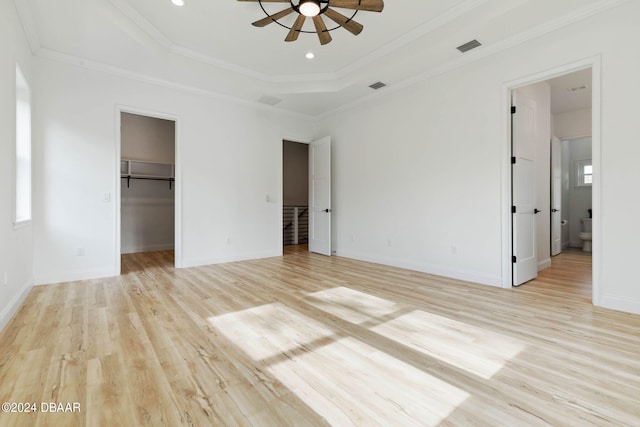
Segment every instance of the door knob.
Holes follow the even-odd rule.
[[[536,207],[536,209],[534,209],[534,214],[536,214],[542,211],[540,209],[539,211]]]
[[[552,214],[553,213],[561,211],[558,209],[553,208],[555,209],[551,209]]]
[[[327,213],[331,212],[331,210],[327,208],[328,209],[326,209],[323,211]]]

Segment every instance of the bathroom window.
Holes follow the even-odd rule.
[[[576,178],[576,187],[588,187],[592,186],[593,180],[593,168],[591,160],[576,161],[577,180]]]

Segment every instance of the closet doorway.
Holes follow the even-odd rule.
[[[120,138],[119,151],[120,184],[119,205],[119,261],[120,255],[146,252],[165,251],[164,256],[170,254],[175,265],[176,228],[176,120],[119,110],[119,134]]]
[[[309,196],[309,144],[283,140],[283,225],[282,230],[283,246],[291,246],[296,245],[300,249],[306,250],[309,239],[309,208],[308,204]]]

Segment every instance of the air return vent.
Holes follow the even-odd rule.
[[[457,47],[458,50],[463,53],[467,52],[471,50],[480,46],[481,46],[481,43],[477,40],[475,39]]]
[[[382,88],[386,86],[386,84],[381,82],[377,82],[375,83],[370,85],[369,87],[375,90],[377,90]]]
[[[263,103],[269,105],[275,105],[282,101],[281,99],[275,97],[264,95],[266,96],[262,96],[258,101],[258,102]]]

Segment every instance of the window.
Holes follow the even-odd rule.
[[[15,223],[18,224],[31,220],[31,103],[30,90],[26,81],[19,67],[16,65],[16,135],[15,158]]]
[[[576,183],[576,187],[587,187],[592,185],[593,181],[593,168],[591,160],[582,160],[576,162],[576,168],[577,174]]]

